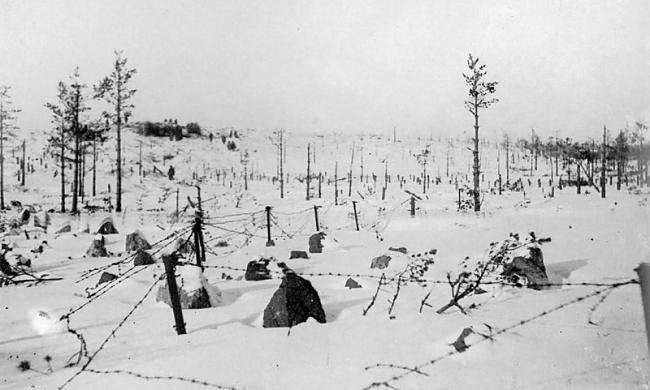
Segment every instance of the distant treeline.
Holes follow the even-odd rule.
[[[176,120],[165,120],[162,122],[153,122],[149,121],[141,122],[137,128],[138,133],[146,136],[169,137],[172,139],[181,139],[184,134],[191,135],[195,134],[200,136],[202,134],[202,130],[199,124],[194,122],[187,123],[185,126],[180,126]]]

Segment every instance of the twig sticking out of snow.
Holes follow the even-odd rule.
[[[602,294],[608,294],[615,289],[626,285],[639,284],[636,279],[626,281],[609,285],[609,286],[578,297],[535,315],[526,319],[521,320],[503,328],[497,330],[490,327],[491,335],[481,335],[484,337],[477,341],[466,345],[465,351],[476,345],[488,340],[494,341],[497,336],[507,333],[526,324],[572,305]],[[406,372],[393,376],[387,380],[374,382],[365,387],[364,390],[380,387],[395,388],[391,383],[398,381],[411,374],[416,373],[421,374],[423,368],[433,365],[449,357],[462,352],[452,348],[452,350],[438,357],[410,368],[406,368]],[[371,366],[365,367],[365,370],[389,366],[385,364],[376,364]]]
[[[373,296],[371,301],[367,307],[363,310],[363,315],[365,316],[370,309],[374,304],[379,293],[381,287],[385,282],[385,275],[383,272],[378,283],[376,292]]]

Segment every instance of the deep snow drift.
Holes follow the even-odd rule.
[[[237,140],[239,149],[250,153],[248,190],[244,190],[240,152],[228,152],[220,140],[188,139],[176,143],[165,139],[144,139],[144,179],[137,175],[139,135],[126,134],[125,213],[100,212],[75,216],[52,213],[48,231],[28,225],[29,239],[24,235],[5,235],[3,241],[13,248],[6,257],[13,266],[19,253],[30,260],[33,273],[55,279],[32,286],[30,282],[0,288],[0,387],[8,389],[39,388],[88,388],[197,389],[210,384],[239,389],[361,389],[370,387],[465,389],[645,389],[649,387],[648,355],[639,288],[635,283],[614,288],[579,283],[614,284],[636,278],[634,267],[650,258],[649,192],[609,188],[606,200],[590,188],[577,196],[574,186],[555,191],[554,198],[548,197],[548,167],[542,162],[529,187],[525,170],[512,170],[511,181],[524,176],[524,192],[490,193],[497,170],[494,147],[484,147],[485,194],[481,213],[458,212],[456,183],[445,176],[447,141],[403,140],[397,143],[367,136],[362,139],[337,135],[290,137],[286,170],[290,176],[285,199],[279,199],[279,185],[268,178],[276,173],[276,157],[268,135],[250,131]],[[506,239],[511,232],[526,236],[531,232],[552,239],[541,247],[550,287],[537,290],[498,283],[484,284],[484,294],[471,294],[462,300],[465,315],[457,307],[435,314],[451,297],[446,273],[459,274],[462,259],[485,260],[491,243]],[[171,307],[155,300],[164,271],[160,255],[189,245],[190,252],[180,260],[193,263],[189,234],[197,199],[196,185],[200,183],[207,257],[203,277],[183,266],[176,272],[198,288],[206,283],[220,294],[212,308],[183,311],[187,335],[176,336]],[[263,311],[283,278],[279,261],[309,280],[319,295],[328,322],[322,324],[312,319],[291,328],[263,328]],[[13,184],[5,197],[47,209],[58,207],[58,177],[36,163],[36,173],[28,176],[27,190]],[[125,236],[137,228],[152,246],[154,265],[134,266],[125,248]],[[430,185],[426,193],[408,177],[423,171],[412,156],[430,143],[434,158],[426,169],[443,183]],[[318,182],[312,183],[315,199],[305,201],[305,183],[296,177],[306,174],[307,142],[313,142],[317,154],[310,170],[323,173],[322,198],[318,198]],[[109,257],[84,257],[99,224],[110,215],[119,233],[102,235]],[[289,259],[291,250],[309,251],[309,237],[316,232],[313,205],[319,205],[319,227],[325,234],[322,253],[309,253],[307,258]],[[113,154],[104,154],[100,163],[97,198],[87,197],[93,205],[102,205],[108,183],[115,185],[110,173]],[[457,141],[452,151],[450,172],[464,185],[469,151]],[[269,257],[270,280],[247,281],[243,278],[248,262]],[[347,181],[339,181],[339,205],[334,205],[334,165],[338,161],[338,178],[348,175],[352,143],[356,144],[351,198]],[[425,257],[433,261],[417,282],[398,279],[406,268]],[[276,246],[267,247],[265,206],[271,206],[271,234]],[[414,218],[410,216],[407,189],[420,196]],[[382,255],[391,256],[386,268],[371,268],[372,259]],[[165,174],[170,163],[176,170],[175,181],[153,172],[154,166]],[[384,201],[380,198],[386,168],[391,176]],[[467,327],[463,352],[452,345]],[[97,285],[102,272],[110,272],[119,278]],[[360,229],[356,230],[352,202],[356,200]],[[362,288],[346,288],[346,279],[353,278]],[[174,217],[177,187],[181,217]],[[401,189],[395,174],[404,175],[408,183]],[[83,337],[86,354],[79,357],[80,343],[77,334]],[[364,156],[364,179],[360,182],[360,154]],[[55,233],[69,222],[70,232]],[[388,282],[377,289],[382,273]],[[11,210],[4,217],[15,217],[20,210]],[[522,159],[515,168],[527,167],[528,162]],[[404,254],[389,247],[407,249]]]

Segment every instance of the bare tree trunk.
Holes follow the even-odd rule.
[[[338,205],[338,162],[335,162],[334,184],[335,186],[335,205]]]
[[[0,210],[5,210],[4,193],[4,124],[3,103],[0,97]]]
[[[307,166],[306,187],[306,200],[309,201],[310,199],[310,175],[311,177],[310,166],[311,157],[310,150],[310,144],[308,144],[307,155]]]
[[[96,134],[94,134],[93,139],[93,158],[92,187],[92,196],[95,197],[96,195],[96,163],[97,159],[96,150]]]
[[[21,186],[25,186],[25,179],[26,159],[26,145],[25,140],[23,140],[22,145],[22,152],[21,171]]]
[[[75,95],[75,115],[73,127],[74,135],[74,140],[75,144],[74,149],[74,176],[72,192],[73,192],[72,207],[71,212],[75,214],[78,210],[79,179],[79,145],[80,141],[79,136],[80,131],[79,128],[79,109],[80,91],[77,85]]]
[[[606,162],[606,149],[607,145],[606,136],[607,132],[606,127],[604,127],[603,134],[602,152],[601,163],[601,198],[606,198],[606,169],[607,171]]]
[[[478,106],[478,102],[475,96],[474,113],[474,117],[475,121],[474,128],[475,132],[474,137],[474,148],[473,152],[474,162],[473,177],[474,191],[473,195],[474,201],[474,211],[480,211],[480,203],[479,180],[480,173],[479,150],[479,125]]]
[[[279,171],[280,181],[280,185],[281,199],[285,198],[284,197],[284,181],[283,164],[284,160],[283,159],[284,146],[283,139],[283,130],[281,130],[280,133],[280,164]]]

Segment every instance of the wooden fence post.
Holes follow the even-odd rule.
[[[357,211],[356,206],[357,201],[352,201],[354,214],[356,227],[356,230],[359,231],[359,227]]]
[[[270,218],[271,210],[271,206],[266,206],[265,211],[266,209],[267,223],[267,240],[266,245],[267,247],[276,245],[275,244],[274,242],[271,238],[271,222]]]
[[[413,196],[411,196],[410,203],[410,214],[411,216],[415,216],[415,197]]]
[[[163,255],[162,257],[165,269],[167,280],[167,285],[175,321],[175,328],[178,335],[186,334],[185,323],[183,317],[180,301],[178,293],[178,288],[175,277],[175,267],[177,262],[177,258],[175,254]]]
[[[642,263],[635,270],[638,274],[640,283],[644,313],[646,331],[646,335],[649,352],[650,350],[650,263]]]
[[[320,230],[319,225],[318,212],[318,208],[321,206],[316,206],[316,204],[313,208],[314,210],[315,222],[316,232],[319,232]]]

